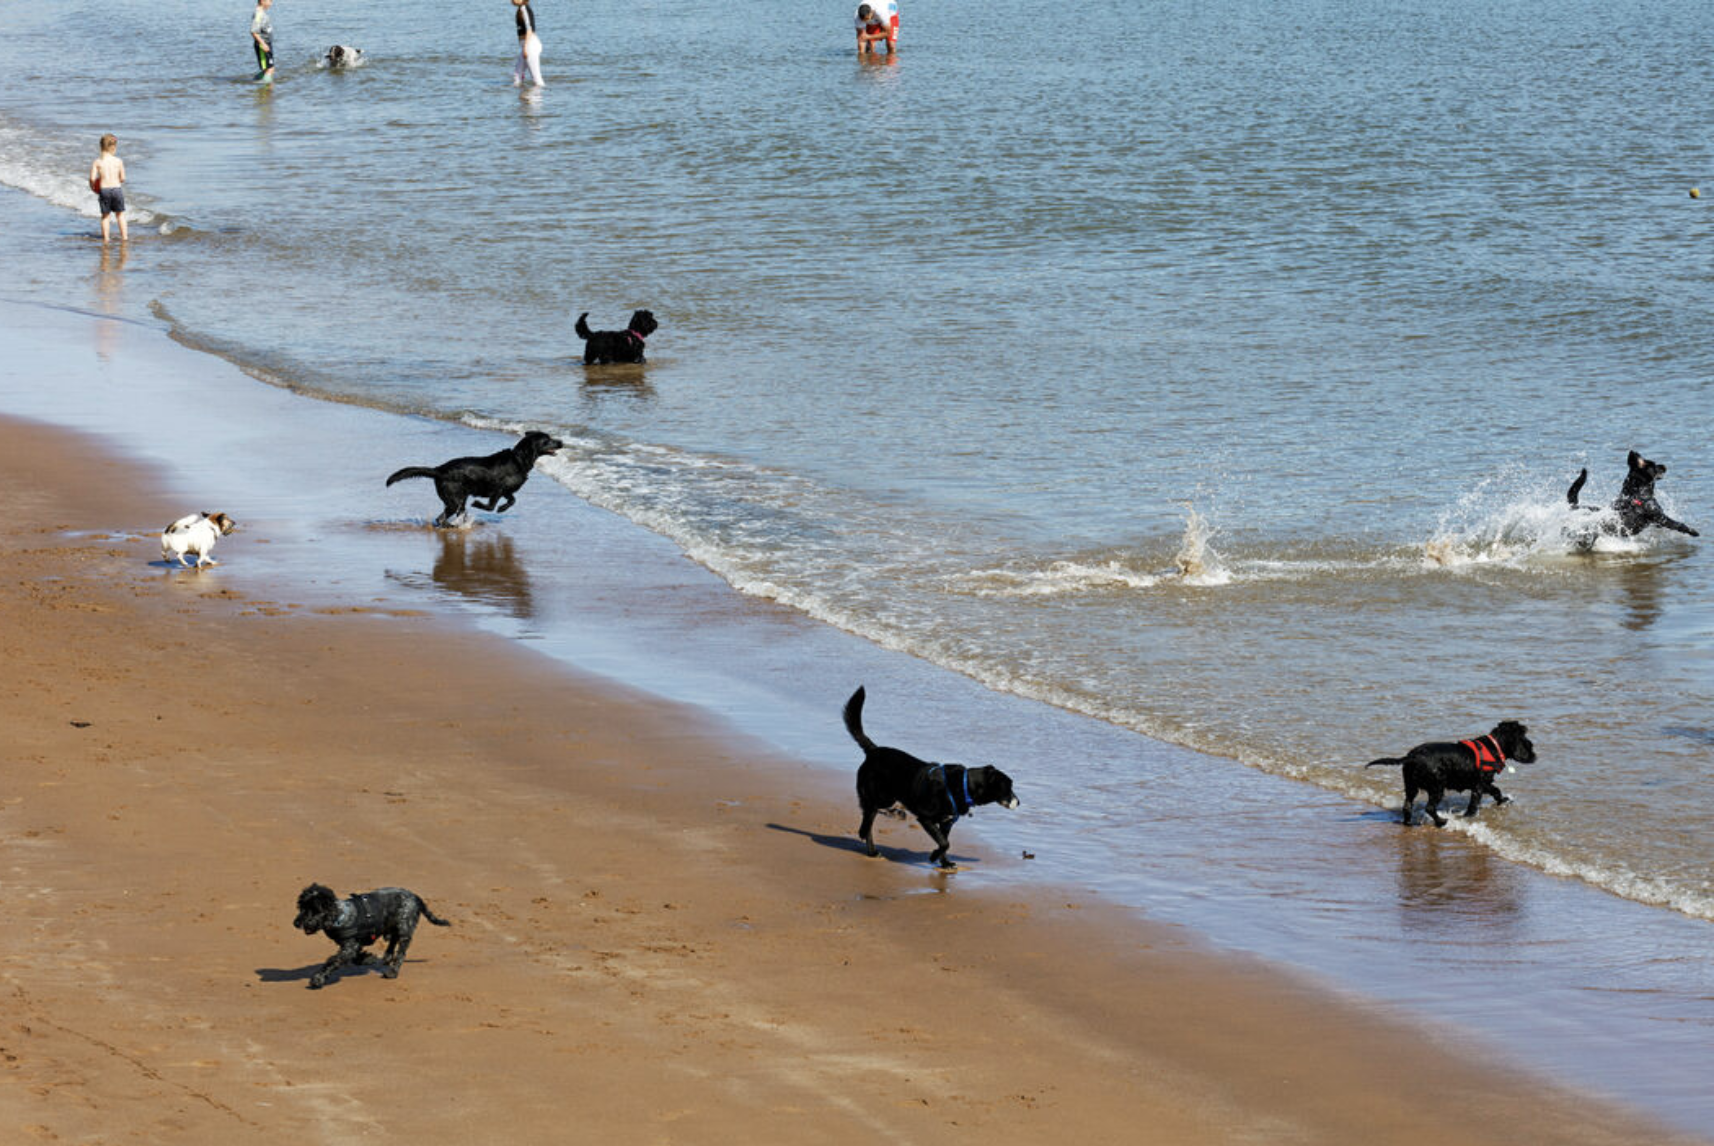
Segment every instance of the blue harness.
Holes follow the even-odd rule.
[[[939,763],[931,765],[932,769],[940,778],[952,810],[952,818],[955,820],[969,813],[974,806],[968,788],[968,768],[960,768],[962,802],[945,773],[945,766]]]

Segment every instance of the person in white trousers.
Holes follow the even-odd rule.
[[[514,86],[521,86],[526,70],[536,86],[545,86],[540,70],[541,43],[536,31],[534,15],[527,0],[511,0],[515,8],[515,15],[519,44],[519,52],[514,70]]]

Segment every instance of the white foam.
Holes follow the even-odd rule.
[[[1022,570],[999,568],[977,570],[948,579],[949,586],[983,597],[1045,597],[1082,594],[1092,591],[1151,588],[1161,583],[1163,575],[1136,572],[1116,559],[1104,562],[1092,563],[1070,560],[1052,562],[1046,568]]]
[[[1422,562],[1427,567],[1454,569],[1499,565],[1521,568],[1585,553],[1634,554],[1649,552],[1658,537],[1653,530],[1628,539],[1609,532],[1617,523],[1617,514],[1610,508],[1573,507],[1566,501],[1564,485],[1554,489],[1558,476],[1539,481],[1511,471],[1482,481],[1441,516],[1433,535],[1422,545]]]
[[[1480,819],[1466,819],[1460,814],[1447,814],[1445,829],[1421,823],[1415,830],[1460,832],[1503,858],[1556,876],[1578,880],[1629,900],[1670,909],[1695,918],[1714,921],[1714,895],[1677,886],[1658,878],[1636,872],[1618,861],[1598,862],[1569,857],[1551,844],[1528,842],[1502,824],[1500,817],[1528,815],[1515,801],[1504,814],[1491,806]],[[1357,800],[1395,813],[1400,801],[1396,768],[1365,773],[1359,768],[1252,759],[1244,761],[1272,773],[1306,781]],[[1415,814],[1423,818],[1420,802]],[[1381,779],[1383,772],[1391,781]]]
[[[687,555],[747,595],[774,601],[887,648],[927,659],[989,687],[1082,714],[1159,739],[1207,750],[1184,730],[1092,688],[1046,678],[1024,665],[1005,664],[949,626],[926,624],[907,601],[880,605],[863,590],[900,570],[855,567],[840,546],[792,551],[789,569],[760,524],[752,530],[737,522],[709,528],[695,507],[708,495],[674,476],[698,474],[741,484],[742,510],[766,523],[771,508],[761,498],[795,502],[829,495],[797,477],[654,446],[638,446],[567,431],[559,434],[573,448],[538,463],[546,473],[588,502],[620,514],[673,541]],[[1189,510],[1174,569],[1144,570],[1134,555],[1057,560],[1036,568],[986,568],[942,575],[947,590],[972,596],[1043,597],[1071,594],[1153,591],[1171,585],[1220,585],[1248,579],[1309,579],[1376,571],[1409,576],[1462,565],[1511,564],[1575,552],[1560,533],[1570,509],[1526,498],[1483,504],[1477,498],[1462,505],[1471,522],[1442,529],[1438,559],[1380,555],[1316,561],[1264,560],[1239,564],[1235,573],[1209,543],[1214,531],[1194,509]],[[1714,922],[1714,897],[1616,864],[1575,858],[1553,844],[1526,841],[1490,814],[1476,822],[1452,815],[1445,830],[1463,833],[1507,860],[1587,883],[1628,899]],[[1237,759],[1261,771],[1305,781],[1376,807],[1397,808],[1397,785],[1339,765],[1239,751]],[[472,416],[468,424],[518,433],[530,427]]]
[[[1184,583],[1204,587],[1212,587],[1229,584],[1233,577],[1225,567],[1219,555],[1208,543],[1215,532],[1207,521],[1192,506],[1186,506],[1187,514],[1186,527],[1174,562]]]

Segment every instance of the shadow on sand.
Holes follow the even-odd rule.
[[[864,843],[854,836],[833,836],[775,823],[767,823],[767,828],[780,832],[799,835],[809,839],[821,846],[854,854],[868,859]],[[914,850],[877,844],[880,857],[895,862],[927,866],[936,871],[945,870],[931,863],[932,850]],[[973,858],[949,853],[948,858],[960,867],[980,862]]]

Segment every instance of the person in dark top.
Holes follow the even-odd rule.
[[[526,70],[537,87],[545,86],[540,73],[541,43],[537,34],[534,14],[527,0],[512,0],[515,10],[515,18],[519,44],[519,52],[514,70],[514,86],[521,86]]]

